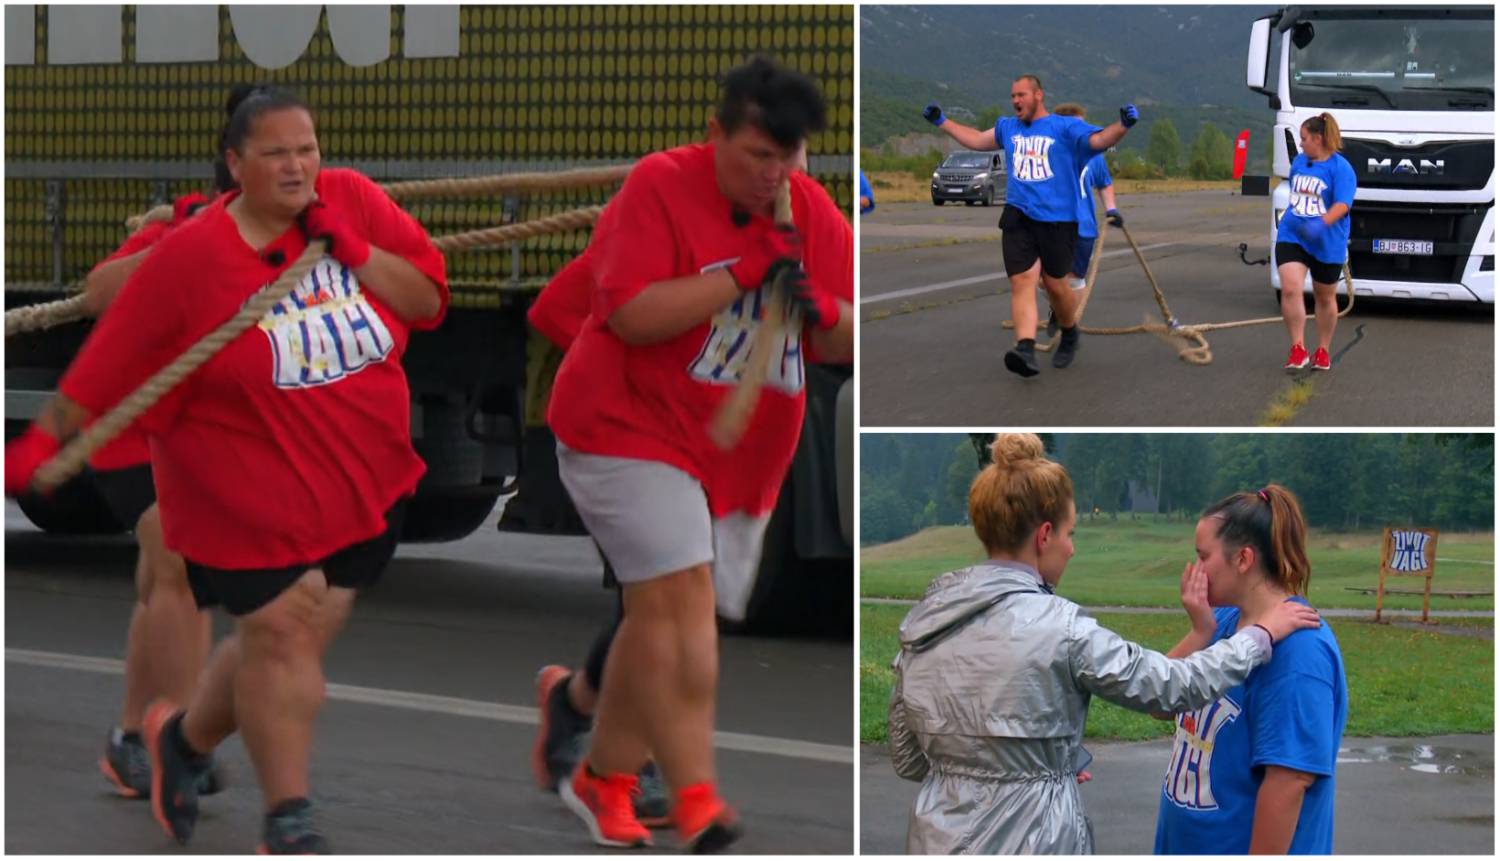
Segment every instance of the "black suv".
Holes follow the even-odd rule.
[[[1006,176],[1001,152],[973,152],[963,151],[949,154],[932,174],[931,193],[933,205],[940,206],[948,200],[962,200],[968,205],[981,202],[984,206],[1004,202]]]

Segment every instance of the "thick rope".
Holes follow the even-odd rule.
[[[393,200],[400,202],[423,198],[467,197],[494,194],[558,190],[606,185],[622,181],[634,164],[625,164],[550,172],[517,173],[463,178],[448,178],[387,183],[380,186]],[[126,226],[132,233],[149,222],[170,220],[174,212],[171,204],[164,204],[126,219]]]
[[[1146,275],[1162,318],[1159,324],[1147,318],[1141,325],[1125,327],[1090,327],[1079,324],[1080,332],[1092,335],[1152,334],[1179,348],[1179,358],[1192,364],[1206,365],[1212,362],[1212,351],[1203,333],[1207,332],[1284,322],[1280,316],[1201,324],[1182,324],[1174,316],[1142,252],[1127,228],[1122,225],[1121,230]],[[1090,263],[1084,295],[1080,300],[1079,319],[1092,291],[1107,227],[1105,222],[1100,224],[1100,232]],[[1342,271],[1348,301],[1344,309],[1336,314],[1340,318],[1347,316],[1354,306],[1355,296],[1350,269],[1346,261]],[[1055,346],[1055,342],[1036,347],[1039,352],[1049,351]],[[1006,320],[1004,328],[1014,328],[1014,321]]]
[[[85,297],[82,292],[64,299],[25,306],[5,311],[5,333],[6,337],[23,332],[43,330],[59,325],[87,318],[91,316],[85,308]]]
[[[433,243],[440,251],[448,252],[490,247],[537,236],[580,229],[592,225],[603,211],[604,206],[592,206],[563,212],[529,221],[449,235],[433,238]]]
[[[115,437],[159,399],[238,336],[261,320],[278,303],[285,298],[324,255],[325,242],[317,239],[309,244],[300,257],[274,282],[262,288],[248,299],[237,314],[201,339],[74,438],[55,456],[36,471],[34,485],[44,492],[52,490],[78,473],[97,449]]]

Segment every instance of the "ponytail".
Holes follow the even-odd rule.
[[[1320,136],[1326,149],[1331,153],[1341,152],[1342,148],[1342,142],[1341,133],[1337,122],[1331,113],[1324,112],[1305,121],[1301,126],[1313,134]]]
[[[1209,507],[1202,516],[1222,521],[1217,536],[1223,543],[1234,548],[1249,547],[1254,550],[1269,578],[1288,593],[1305,596],[1310,578],[1310,567],[1306,552],[1306,524],[1297,498],[1289,489],[1277,484],[1270,484],[1258,491],[1233,494]]]

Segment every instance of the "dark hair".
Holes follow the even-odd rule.
[[[766,56],[757,55],[748,62],[729,70],[722,78],[720,100],[715,117],[727,136],[747,123],[762,130],[781,146],[790,147],[798,146],[813,132],[822,131],[826,126],[826,103],[816,83],[809,77],[781,66]]]
[[[1304,121],[1301,126],[1311,134],[1318,135],[1322,140],[1326,149],[1332,152],[1338,152],[1342,150],[1342,141],[1340,129],[1332,113],[1324,112]]]
[[[1215,535],[1226,545],[1234,548],[1249,547],[1253,549],[1271,579],[1290,593],[1305,596],[1310,576],[1310,567],[1306,553],[1306,525],[1297,497],[1288,489],[1278,484],[1270,484],[1258,491],[1237,493],[1223,499],[1206,509],[1202,517],[1219,519],[1222,524]]]
[[[236,184],[228,168],[224,153],[231,149],[240,152],[255,120],[267,112],[295,107],[311,114],[311,108],[295,93],[267,84],[238,84],[232,88],[225,105],[226,120],[221,130],[214,164],[216,189],[221,192],[235,188]]]
[[[1043,87],[1038,76],[1031,74],[1023,74],[1014,79],[1014,82],[1027,81],[1038,91],[1043,91]]]

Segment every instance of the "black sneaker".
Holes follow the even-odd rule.
[[[1034,340],[1028,339],[1018,343],[1011,350],[1007,351],[1004,357],[1005,367],[1012,372],[1024,378],[1034,377],[1040,372],[1034,354]]]
[[[1049,311],[1049,315],[1046,326],[1046,332],[1049,337],[1054,337],[1059,330],[1059,324],[1056,317],[1055,311]]]
[[[262,842],[257,849],[257,854],[332,854],[328,842],[322,834],[313,819],[311,802],[304,798],[285,800],[265,816]]]
[[[570,673],[567,668],[557,665],[549,665],[539,672],[537,678],[538,706],[540,721],[532,752],[532,770],[539,787],[555,793],[561,782],[570,778],[587,749],[587,735],[593,725],[590,718],[577,712],[567,700],[567,690]]]
[[[152,778],[151,801],[153,816],[161,827],[180,844],[186,844],[192,836],[198,815],[198,787],[203,775],[209,768],[210,760],[206,755],[192,757],[185,755],[179,727],[183,713],[168,701],[158,700],[149,707],[145,716],[143,732],[150,757]]]
[[[1068,367],[1073,361],[1078,351],[1080,335],[1077,325],[1072,328],[1061,330],[1061,336],[1054,350],[1052,364],[1054,368],[1062,369]]]
[[[117,794],[127,798],[148,798],[151,790],[151,771],[149,754],[139,732],[135,731],[126,732],[116,727],[109,734],[104,752],[99,761],[100,770],[112,784]]]

